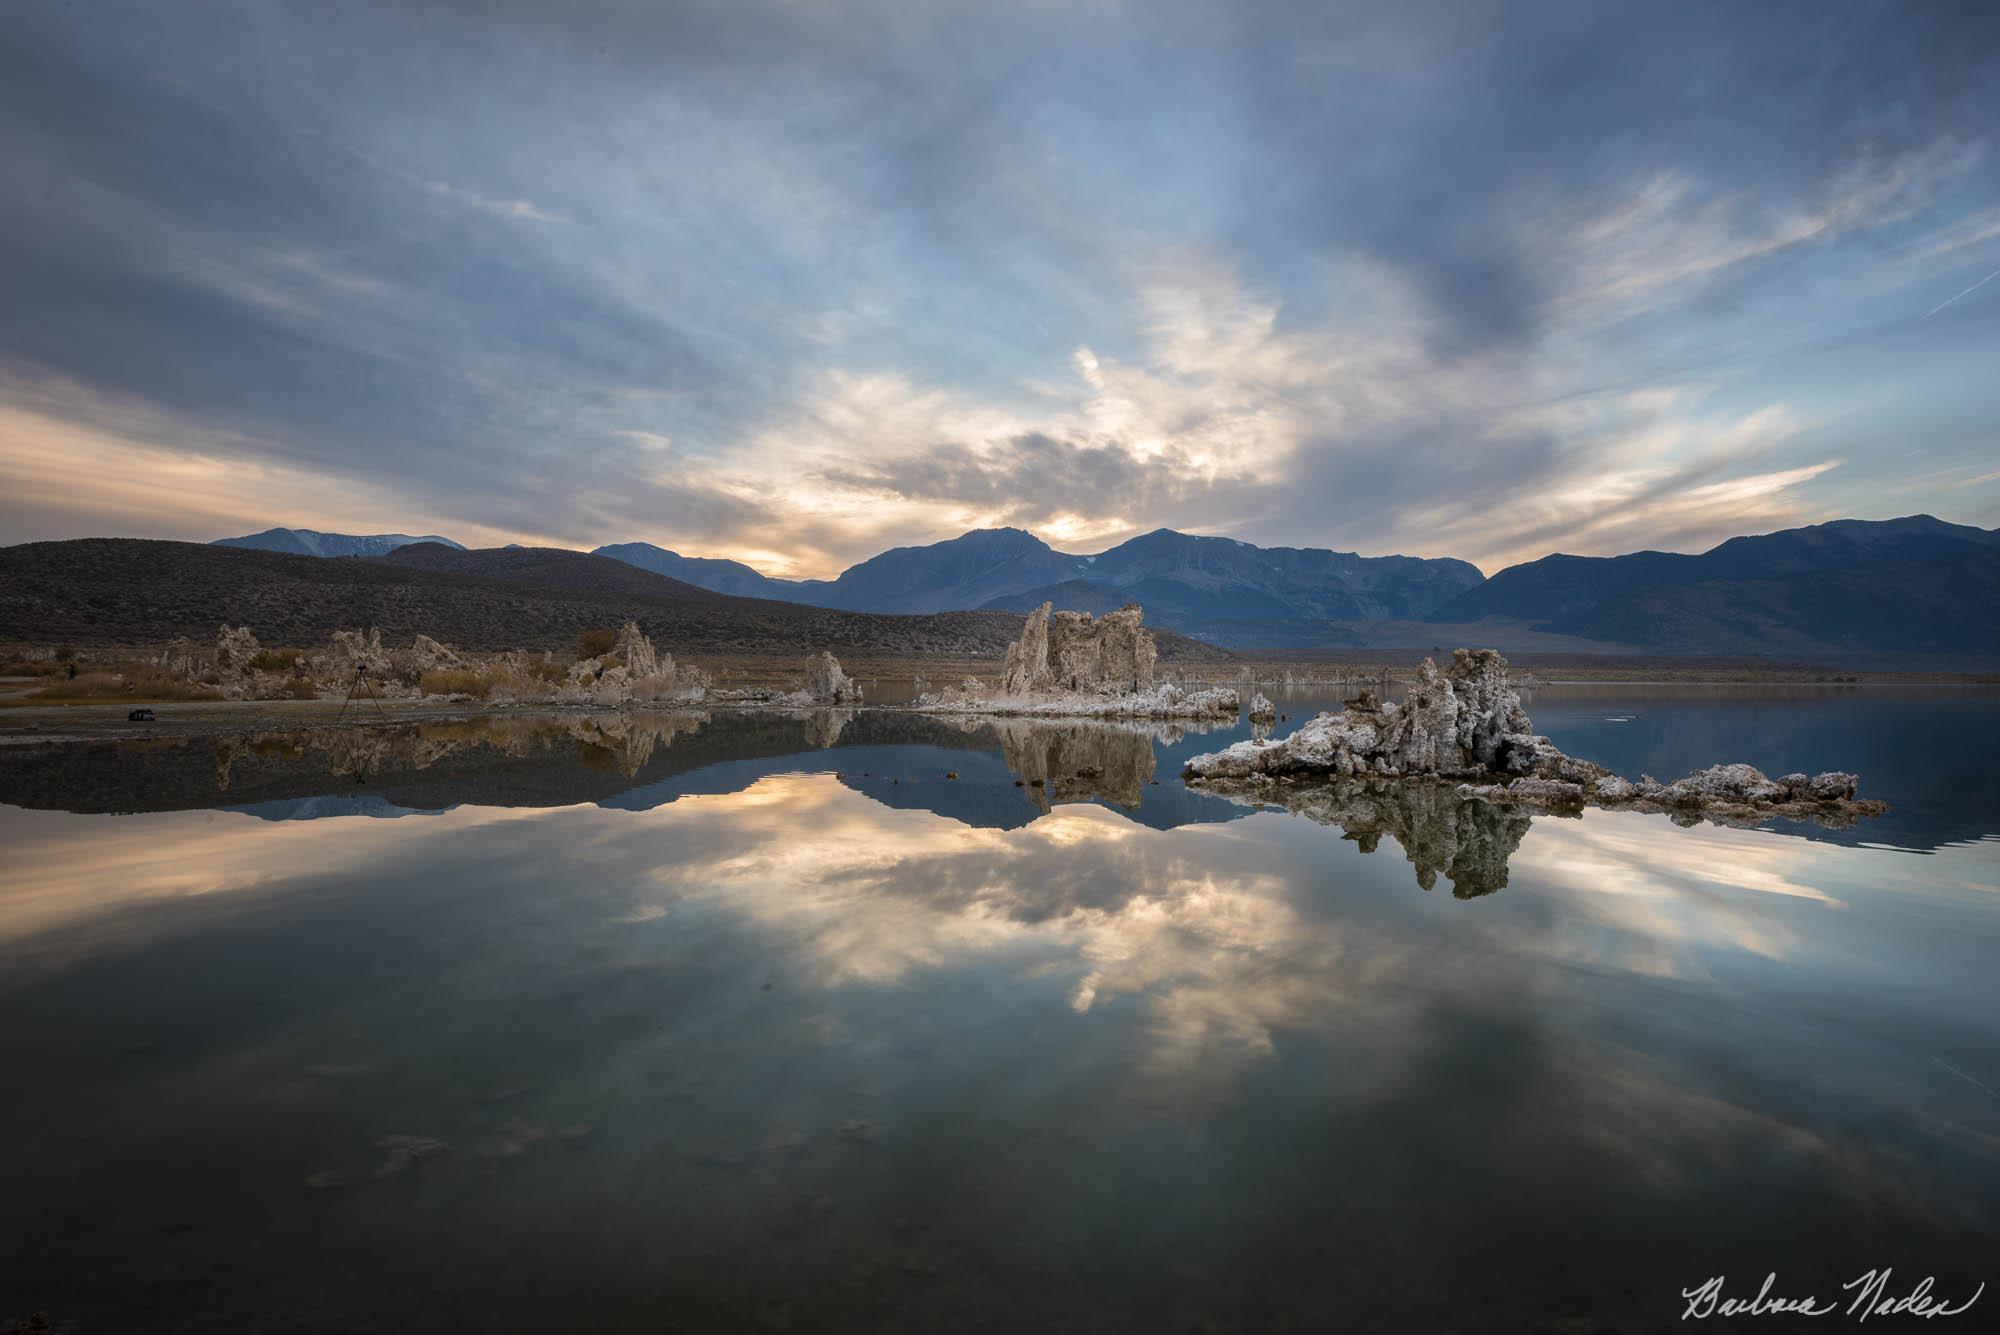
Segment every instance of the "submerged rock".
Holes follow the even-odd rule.
[[[424,1161],[435,1159],[449,1153],[451,1147],[448,1143],[432,1137],[400,1134],[384,1137],[376,1143],[376,1148],[386,1156],[371,1175],[378,1181],[400,1176]]]
[[[1573,809],[1586,805],[1625,806],[1723,820],[1760,819],[1771,814],[1840,824],[1887,810],[1883,803],[1855,799],[1857,776],[1842,772],[1769,778],[1752,766],[1742,763],[1715,765],[1668,784],[1645,778],[1635,784],[1592,762],[1567,755],[1534,731],[1501,655],[1493,650],[1458,650],[1444,673],[1426,658],[1402,702],[1379,702],[1368,692],[1340,713],[1322,713],[1280,742],[1248,741],[1188,760],[1183,773],[1188,783],[1224,785],[1294,780],[1463,780],[1455,790],[1461,798],[1552,810]]]
[[[1840,771],[1811,776],[1796,773],[1773,781],[1751,765],[1736,763],[1713,766],[1667,784],[1646,776],[1636,783],[1611,774],[1588,786],[1556,784],[1533,778],[1519,778],[1503,783],[1458,785],[1461,796],[1524,807],[1554,810],[1586,804],[1672,814],[1688,823],[1702,818],[1719,823],[1755,823],[1775,815],[1840,828],[1887,810],[1885,802],[1856,798],[1857,776]]]

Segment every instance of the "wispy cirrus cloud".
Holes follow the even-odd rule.
[[[468,207],[493,216],[547,223],[561,223],[567,220],[558,215],[545,211],[529,200],[491,198],[463,187],[439,180],[429,180],[421,183],[424,189],[435,197]]]

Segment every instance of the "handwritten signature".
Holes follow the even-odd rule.
[[[1894,1269],[1870,1270],[1840,1287],[1853,1295],[1850,1300],[1831,1299],[1823,1302],[1815,1295],[1784,1297],[1773,1295],[1776,1273],[1768,1273],[1754,1298],[1724,1297],[1725,1276],[1714,1276],[1694,1288],[1681,1290],[1687,1305],[1681,1320],[1771,1315],[1824,1316],[1841,1313],[1862,1323],[1874,1316],[1907,1316],[1927,1318],[1958,1316],[1971,1308],[1984,1292],[1984,1281],[1966,1301],[1954,1307],[1949,1299],[1931,1294],[1935,1278],[1927,1275],[1906,1294],[1897,1297],[1888,1291]]]

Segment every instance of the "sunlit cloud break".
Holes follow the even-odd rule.
[[[0,541],[116,534],[202,539],[280,524],[578,545],[642,539],[791,576],[826,576],[883,548],[1011,524],[1084,552],[1163,526],[1260,542],[1468,558],[1488,568],[1552,551],[1695,550],[1730,536],[1845,515],[2000,520],[1989,470],[1999,176],[1988,97],[2000,69],[1992,27],[1947,11],[1542,11],[1532,23],[1494,24],[1479,5],[1370,14],[1313,6],[998,11],[965,5],[737,6],[692,25],[676,6],[337,7],[270,12],[226,4],[174,16],[120,2],[17,14],[0,61],[0,257],[15,318],[0,324]],[[1755,53],[1784,48],[1826,77],[1776,87]],[[1552,49],[1571,53],[1561,100],[1527,75]]]

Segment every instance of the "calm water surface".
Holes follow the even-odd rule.
[[[1678,828],[1664,817],[1612,812],[1534,819],[1435,796],[1280,811],[1182,789],[1179,760],[1244,735],[843,714],[510,718],[347,732],[0,750],[0,1319],[40,1308],[79,1331],[1602,1331],[1682,1329],[1680,1290],[1720,1273],[1747,1298],[1773,1269],[1784,1293],[1828,1295],[1870,1266],[1959,1297],[2000,1276],[2000,693],[1931,688],[1545,689],[1528,703],[1538,725],[1571,752],[1663,778],[1724,758],[1782,770],[1850,767],[1893,812],[1861,827]],[[1969,1313],[1930,1329],[1992,1329],[2000,1292]],[[1332,701],[1294,692],[1280,734]]]

